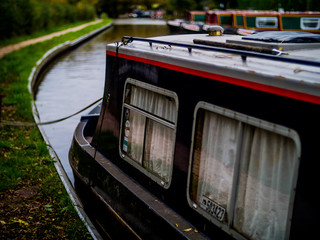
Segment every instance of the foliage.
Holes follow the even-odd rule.
[[[168,0],[98,0],[97,5],[96,3],[96,8],[108,14],[109,17],[114,18],[118,17],[120,14],[129,13],[138,8],[138,6],[143,6],[144,8],[143,9],[151,10],[153,5],[156,4],[157,6],[161,6],[165,9],[166,1]]]
[[[169,10],[171,12],[178,12],[183,13],[188,10],[196,10],[197,8],[197,4],[195,0],[167,0],[168,11]]]
[[[96,1],[92,0],[91,1],[85,0],[9,0],[0,1],[0,41],[4,39],[11,38],[17,36],[29,34],[45,29],[76,21],[92,19],[95,17],[95,9],[93,5]]]
[[[278,8],[282,8],[286,11],[304,11],[308,10],[313,11],[320,11],[320,0],[96,0],[96,8],[106,12],[109,16],[114,18],[119,16],[121,14],[131,12],[138,6],[143,5],[147,9],[151,10],[151,6],[154,4],[160,5],[162,9],[166,11],[170,14],[174,13],[178,13],[178,15],[183,16],[186,10],[194,10],[217,9],[246,9],[269,10],[278,10]]]
[[[237,7],[240,9],[247,9],[268,10],[279,10],[277,9],[282,8],[286,11],[320,11],[320,1],[316,0],[237,0]]]
[[[0,47],[8,45],[17,43],[31,39],[37,38],[42,36],[45,35],[64,30],[68,28],[71,28],[87,23],[92,20],[85,20],[83,21],[79,21],[71,23],[61,25],[53,27],[48,29],[44,29],[29,35],[24,35],[0,41]],[[107,16],[106,19],[108,18]]]

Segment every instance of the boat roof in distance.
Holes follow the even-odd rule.
[[[266,91],[271,87],[276,89],[272,92],[276,94],[284,91],[291,92],[285,96],[309,95],[301,100],[320,104],[320,39],[314,42],[300,43],[296,43],[281,41],[273,42],[269,40],[251,39],[238,35],[209,36],[208,34],[186,34],[182,35],[172,35],[162,36],[144,39],[145,38],[124,37],[121,43],[107,45],[107,54],[162,67],[173,70],[205,77],[215,80],[227,82],[233,84]],[[320,35],[314,34],[316,39]],[[281,34],[286,33],[290,32],[281,32]]]

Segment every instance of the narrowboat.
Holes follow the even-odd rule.
[[[233,25],[233,12],[231,11],[208,11],[207,13],[206,11],[205,22],[208,24],[215,25],[219,25],[223,27],[232,27]]]
[[[204,23],[202,22],[184,22],[186,23],[182,23],[181,25],[184,31],[184,33],[201,33],[203,30]]]
[[[103,102],[94,111],[82,117],[75,131],[69,154],[69,158],[75,178],[75,187],[86,211],[106,239],[223,239],[257,240],[262,239],[311,239],[318,234],[319,216],[319,197],[317,193],[320,153],[317,149],[320,145],[320,45],[319,35],[293,32],[269,31],[245,37],[235,35],[209,36],[205,34],[172,35],[149,38],[123,37],[121,42],[108,44],[106,48],[106,73]],[[307,44],[300,40],[307,39]]]
[[[189,21],[198,22],[205,22],[206,11],[188,11],[187,14],[187,18]]]
[[[206,32],[208,28],[217,25],[221,26],[225,29],[225,33],[233,34],[237,32],[240,34],[251,34],[257,31],[273,31],[277,30],[284,31],[298,31],[316,33],[320,33],[320,12],[287,12],[265,11],[255,11],[243,10],[237,11],[233,10],[225,11],[209,11],[205,12],[197,11],[190,11],[188,14],[187,20],[168,21],[168,26],[173,29],[182,29],[188,32]]]
[[[234,13],[233,11],[232,18],[232,23],[233,27],[240,29],[244,28],[243,15],[243,14],[248,11],[235,11]]]
[[[183,30],[183,33],[200,33],[202,32],[202,28],[204,24],[205,20],[206,12],[204,11],[188,11],[187,14],[187,19],[185,22],[181,23],[181,26]]]
[[[203,29],[204,32],[208,32],[208,28],[209,30],[212,26],[216,26],[216,25],[220,26],[224,28],[224,33],[227,34],[232,34],[236,33],[236,29],[233,26],[233,11],[207,11],[206,14],[206,20],[204,25],[202,29]]]
[[[279,15],[280,23],[280,30],[285,31],[303,31],[316,33],[320,33],[320,12],[284,12],[286,13],[282,13]]]
[[[243,13],[243,23],[244,29],[249,29],[253,30],[266,31],[279,30],[279,13],[277,12],[271,12],[268,11],[264,12],[247,12]]]
[[[183,32],[182,23],[183,25],[186,21],[182,19],[176,19],[172,20],[168,20],[167,22],[167,25],[170,29],[171,31],[176,32],[181,32],[181,33]]]

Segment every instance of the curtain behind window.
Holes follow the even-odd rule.
[[[149,120],[148,123],[146,138],[145,156],[144,163],[144,167],[151,171],[155,173],[162,179],[166,182],[170,181],[169,180],[171,171],[174,141],[174,134],[173,130],[152,120]]]
[[[131,137],[132,142],[136,147],[131,149],[133,153],[129,154],[135,160],[144,166],[144,167],[158,176],[167,183],[170,178],[172,167],[174,144],[174,129],[166,126],[156,121],[146,117],[142,114],[138,113],[131,109],[130,118],[130,128],[132,128],[132,135],[136,135]],[[156,93],[146,89],[130,85],[131,91],[130,99],[127,103],[147,112],[152,114],[157,118],[166,120],[175,123],[177,115],[175,100],[170,97]],[[140,151],[144,146],[144,152]]]
[[[244,127],[240,174],[234,224],[235,228],[254,239],[285,239],[286,226],[289,209],[290,194],[292,187],[293,178],[296,162],[295,143],[290,139],[281,135],[247,125]]]
[[[125,125],[129,125],[129,133],[127,137],[128,139],[128,148],[126,152],[127,152],[128,156],[140,164],[142,164],[143,153],[143,149],[145,132],[146,117],[132,110],[130,112],[127,108],[126,110],[129,114],[129,118],[128,121],[126,121]]]
[[[129,104],[130,104],[146,111],[159,117],[167,120],[173,123],[175,123],[177,117],[176,112],[176,105],[174,99],[170,98],[170,97],[153,92],[149,90],[131,85],[131,95]]]
[[[206,111],[204,116],[203,127],[201,125],[198,127],[202,127],[202,133],[201,148],[197,149],[201,151],[194,154],[200,154],[200,163],[198,177],[199,175],[197,190],[197,202],[201,203],[202,198],[206,197],[212,200],[229,211],[228,207],[231,196],[234,167],[237,145],[236,141],[237,137],[238,122],[234,120]]]
[[[201,205],[202,199],[206,197],[212,200],[217,204],[227,209],[227,216],[234,214],[234,218],[230,220],[236,230],[251,239],[285,239],[289,209],[289,204],[297,161],[297,155],[294,141],[287,137],[231,119],[215,113],[199,109],[197,117],[197,125],[193,161],[191,193],[193,200],[206,210],[205,206]],[[231,209],[231,196],[232,188],[236,188],[235,209]],[[236,156],[239,156],[240,166],[239,172],[234,172]],[[235,176],[239,177],[237,185],[233,187],[233,180]],[[238,138],[239,126],[242,127],[242,136]]]

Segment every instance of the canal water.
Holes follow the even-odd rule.
[[[104,83],[105,77],[105,64],[106,57],[105,50],[108,43],[120,41],[123,36],[148,37],[170,34],[169,30],[164,21],[140,19],[133,19],[123,20],[114,21],[114,26],[104,32],[93,39],[74,50],[65,54],[54,61],[48,69],[39,87],[36,97],[36,106],[38,110],[41,122],[49,121],[62,118],[72,114],[85,107],[103,96]],[[68,176],[72,183],[74,182],[72,171],[68,161],[68,154],[74,131],[80,119],[81,114],[86,114],[89,110],[84,112],[62,122],[49,125],[44,125],[43,128],[54,150],[58,156]]]

